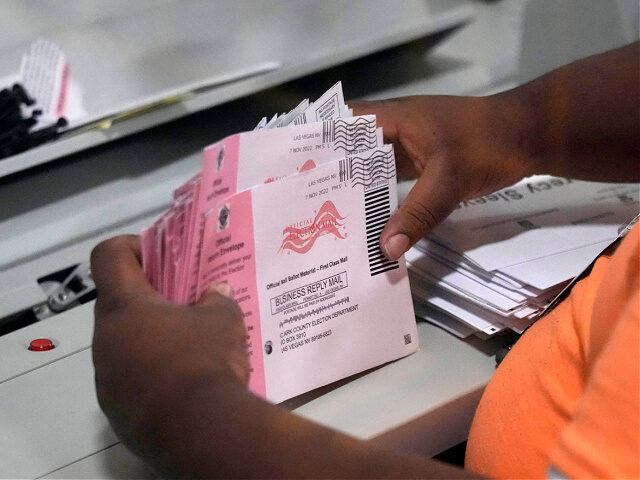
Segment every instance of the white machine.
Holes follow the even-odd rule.
[[[172,190],[200,169],[200,149],[229,133],[250,129],[261,116],[291,108],[299,98],[315,95],[342,79],[347,97],[378,98],[416,93],[476,94],[510,86],[516,75],[518,44],[499,67],[469,61],[454,40],[433,54],[432,46],[483,11],[463,0],[314,2],[277,1],[257,2],[140,1],[114,2],[5,2],[0,8],[0,77],[18,66],[20,55],[36,36],[46,36],[64,48],[83,91],[87,110],[97,118],[114,114],[110,106],[129,107],[142,97],[157,100],[170,91],[172,102],[131,117],[113,116],[108,129],[76,129],[55,142],[0,161],[0,478],[141,478],[155,475],[120,444],[99,408],[95,397],[91,356],[93,320],[92,281],[85,264],[95,243],[119,233],[137,233],[167,207]],[[493,353],[498,342],[463,341],[423,322],[418,327],[422,349],[415,355],[288,401],[285,406],[305,417],[363,439],[371,439],[393,448],[434,455],[464,440],[482,390],[494,371]],[[49,339],[55,349],[29,350],[33,339]],[[502,34],[517,36],[517,27]]]

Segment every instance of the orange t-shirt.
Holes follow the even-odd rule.
[[[467,444],[466,467],[474,472],[494,478],[545,478],[556,475],[568,478],[640,478],[639,362],[639,271],[639,226],[635,226],[610,256],[605,254],[596,261],[590,274],[575,285],[569,296],[525,333],[505,358],[486,389],[475,416]]]

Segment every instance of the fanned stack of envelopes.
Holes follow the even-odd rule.
[[[419,342],[405,262],[386,260],[379,246],[379,234],[397,205],[396,174],[393,147],[383,143],[382,129],[377,126],[375,115],[351,116],[338,83],[313,104],[303,101],[296,109],[269,122],[263,119],[256,130],[229,135],[204,149],[202,171],[175,191],[171,206],[152,226],[142,232],[142,264],[150,283],[165,297],[178,304],[194,304],[213,285],[226,284],[243,313],[246,333],[246,348],[251,370],[249,387],[252,392],[277,403],[329,383],[414,353]]]
[[[557,296],[615,240],[639,211],[639,186],[635,184],[598,184],[544,176],[527,178],[515,186],[481,198],[461,203],[448,219],[427,237],[420,240],[406,255],[416,315],[462,337],[474,334],[481,337],[490,336],[510,329],[520,333],[543,314]],[[257,181],[258,173],[246,171],[225,188],[201,173],[176,190],[171,208],[150,228],[143,232],[143,263],[147,276],[156,289],[177,303],[193,303],[197,296],[198,269],[204,217],[218,193],[224,196],[260,183],[270,182],[292,173],[282,166],[282,172]],[[308,146],[316,160],[335,159],[333,151],[346,153],[382,147],[381,129],[376,127],[375,117],[351,117],[352,111],[345,105],[341,84],[337,83],[314,103],[306,99],[290,112],[261,120],[256,128],[271,136],[273,148],[268,148],[245,132],[246,142],[260,148],[260,162],[271,165],[269,170],[278,171],[277,165],[284,157],[290,162],[298,158],[297,173],[315,167],[305,149],[283,143],[300,140],[304,127],[291,138],[266,132],[289,126],[320,125],[313,134],[319,146]],[[225,148],[210,147],[204,150],[206,172],[219,171],[225,161]],[[246,159],[239,164],[252,164]]]
[[[243,179],[237,179],[233,186],[220,184],[220,179],[216,180],[216,185],[203,185],[203,177],[208,176],[201,172],[174,191],[173,201],[169,209],[149,228],[142,232],[142,257],[144,269],[151,284],[168,299],[183,304],[194,303],[196,299],[196,286],[202,235],[204,213],[209,209],[216,196],[222,198],[236,192]],[[337,83],[314,102],[305,99],[288,113],[276,114],[269,120],[264,116],[253,131],[263,131],[351,117],[353,112],[345,105],[341,81]],[[281,159],[289,153],[292,160],[302,155],[308,157],[309,153],[290,150],[287,145],[277,145],[278,140],[274,137],[274,142],[255,142],[260,149],[267,149],[266,145],[274,144],[273,151],[259,151],[259,157],[264,163],[272,157],[273,171],[282,170]],[[353,141],[359,130],[347,122],[335,131],[323,131],[323,141],[336,140],[337,152],[346,152],[345,148],[338,148],[341,141]],[[213,170],[221,171],[224,155],[224,147],[213,161]],[[311,161],[298,166],[298,172],[313,168],[315,164]],[[279,179],[281,174],[260,180],[267,183]],[[379,136],[382,145],[382,134],[373,127],[373,135]],[[240,189],[246,189],[257,182],[250,181]],[[341,134],[340,128],[349,130],[349,135]],[[245,184],[253,175],[244,175]],[[237,157],[226,162],[238,163]],[[322,154],[314,150],[315,157]],[[210,148],[204,150],[206,157]],[[337,159],[341,153],[334,153]],[[286,152],[279,152],[278,147]]]
[[[545,176],[536,176],[524,180],[515,186],[481,198],[461,203],[446,221],[418,243],[406,254],[416,315],[437,324],[459,336],[490,336],[508,329],[521,333],[542,314],[555,298],[617,238],[627,225],[637,217],[639,209],[639,186],[635,184],[607,184],[583,182]]]

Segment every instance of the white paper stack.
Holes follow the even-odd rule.
[[[638,215],[640,186],[636,184],[606,184],[576,181],[545,176],[536,176],[524,180],[515,186],[481,198],[461,203],[448,219],[428,236],[417,243],[406,255],[417,315],[463,337],[471,335],[490,336],[508,329],[521,333],[542,314],[553,299],[609,245],[616,240],[622,228]]]

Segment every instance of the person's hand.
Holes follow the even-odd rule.
[[[167,478],[468,478],[471,473],[418,456],[385,449],[314,423],[253,395],[247,388],[249,367],[245,344],[246,334],[238,305],[224,295],[207,292],[196,306],[187,307],[171,304],[151,288],[140,267],[140,242],[138,237],[126,236],[113,238],[97,246],[92,253],[92,271],[98,290],[93,352],[98,400],[118,436],[136,454]],[[229,294],[219,284],[220,292]]]
[[[419,178],[417,183],[384,228],[380,241],[381,247],[386,256],[394,261],[412,245],[447,217],[460,202],[484,195],[513,184],[525,176],[533,174],[534,170],[529,152],[531,133],[527,109],[515,98],[502,95],[481,98],[441,96],[417,96],[370,102],[348,102],[355,115],[376,114],[378,126],[384,127],[385,141],[394,144],[399,179]]]
[[[140,445],[146,435],[153,435],[146,417],[151,411],[157,417],[159,408],[170,409],[184,400],[180,398],[193,382],[229,382],[247,385],[249,376],[249,365],[246,349],[246,334],[241,311],[229,295],[228,284],[217,285],[219,293],[209,290],[195,306],[181,306],[170,303],[152,288],[146,279],[140,265],[140,239],[134,236],[121,236],[101,243],[93,251],[91,257],[91,271],[96,284],[98,295],[95,307],[95,326],[93,342],[93,356],[97,394],[100,405],[120,438],[131,446]]]

